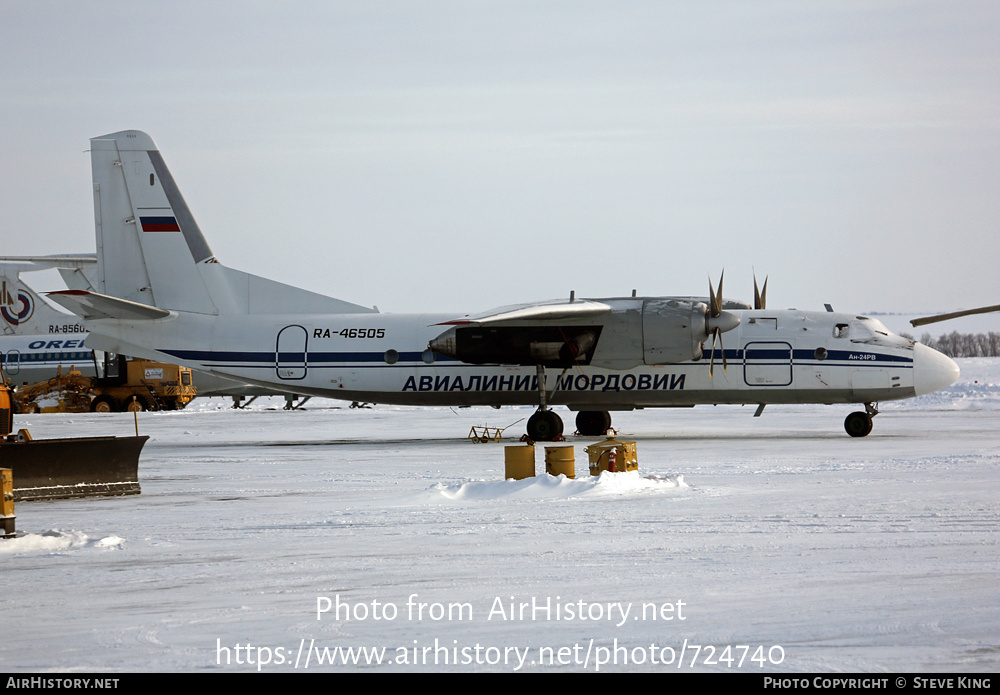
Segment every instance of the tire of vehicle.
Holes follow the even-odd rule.
[[[121,410],[121,405],[117,399],[111,396],[105,395],[100,395],[93,399],[91,403],[90,410],[93,412],[107,413],[105,412],[117,412]]]
[[[150,402],[143,395],[134,395],[125,400],[124,410],[131,412],[138,412],[147,411],[151,409]]]

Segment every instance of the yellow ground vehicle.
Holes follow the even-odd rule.
[[[78,370],[72,368],[64,374],[61,369],[56,376],[46,380],[17,387],[12,394],[16,411],[21,413],[44,412],[87,412],[94,397],[93,386],[93,378],[83,376]]]
[[[108,355],[98,373],[104,375],[92,378],[83,376],[79,371],[71,370],[45,381],[18,387],[13,395],[19,412],[105,412],[159,410],[173,410],[182,408],[196,396],[191,369],[171,364],[139,359],[131,359],[117,355]]]
[[[113,363],[109,360],[105,362],[104,376],[93,379],[97,394],[91,403],[90,409],[95,412],[158,410],[172,410],[181,409],[197,395],[191,369],[171,364],[121,356],[116,356]]]

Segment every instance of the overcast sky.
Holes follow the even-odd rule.
[[[1000,3],[951,1],[620,1],[149,2],[4,0],[0,7],[0,206],[6,256],[94,251],[89,138],[124,129],[142,129],[154,138],[215,254],[226,265],[386,311],[469,311],[559,296],[703,294],[725,269],[725,296],[752,300],[752,271],[769,278],[769,307],[931,313],[1000,302]]]

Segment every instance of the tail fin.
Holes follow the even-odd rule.
[[[138,131],[124,131],[91,140],[98,264],[98,292],[144,304],[175,307],[180,310],[211,314],[219,313],[194,265],[214,258],[150,137]]]
[[[98,266],[96,292],[168,310],[208,314],[325,313],[369,313],[373,310],[224,267],[217,262],[151,137],[140,131],[128,130],[91,139]]]

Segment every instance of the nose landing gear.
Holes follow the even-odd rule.
[[[873,419],[878,413],[877,404],[865,403],[865,412],[856,411],[847,416],[844,424],[846,432],[853,437],[863,437],[868,435],[873,429]]]

